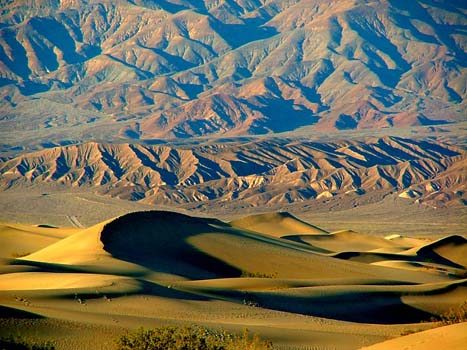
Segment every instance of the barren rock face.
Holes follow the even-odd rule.
[[[292,203],[315,199],[324,200],[337,196],[370,196],[373,192],[390,193],[399,192],[402,197],[433,205],[460,205],[465,199],[466,154],[464,149],[440,143],[420,141],[391,137],[359,141],[348,141],[337,143],[319,143],[302,140],[270,140],[242,143],[209,144],[190,147],[149,146],[145,145],[87,143],[76,146],[58,147],[16,157],[0,164],[1,188],[10,189],[40,185],[64,185],[68,187],[94,188],[101,193],[126,199],[141,200],[148,203],[173,205],[199,202],[228,203],[233,202],[255,206]]]
[[[319,130],[354,129],[439,124],[463,120],[465,116],[467,41],[464,31],[466,9],[462,2],[380,1],[197,1],[171,0],[162,2],[138,1],[41,1],[37,2],[13,1],[2,5],[0,37],[0,127],[6,137],[21,124],[23,133],[17,134],[15,140],[30,139],[27,130],[41,130],[39,139],[95,139],[98,134],[102,140],[150,138],[187,138],[195,136],[260,134],[286,131],[313,124]]]

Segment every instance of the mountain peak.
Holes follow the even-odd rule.
[[[465,120],[466,36],[456,29],[465,25],[465,6],[460,2],[439,3],[391,1],[275,1],[195,2],[170,0],[159,3],[143,1],[105,3],[65,1],[44,1],[21,5],[15,2],[5,5],[1,19],[3,24],[0,34],[1,100],[0,125],[3,132],[10,133],[20,121],[27,128],[41,130],[41,142],[58,134],[70,136],[97,123],[104,139],[111,140],[118,137],[162,138],[275,133],[312,125],[315,130],[359,129],[454,123]],[[211,100],[220,103],[222,98],[229,107],[216,112],[217,121],[209,120],[211,111],[204,108]],[[157,121],[162,115],[171,120],[167,127]],[[136,127],[140,129],[135,133],[125,132]]]

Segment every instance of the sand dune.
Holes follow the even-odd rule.
[[[262,214],[254,215],[229,222],[232,226],[279,237],[292,234],[323,234],[328,232],[325,230],[300,220],[289,213],[281,212],[282,213]]]
[[[27,272],[23,273],[17,273],[0,275],[0,290],[6,291],[35,290],[67,290],[71,289],[75,290],[80,289],[87,289],[109,287],[117,283],[124,281],[128,284],[131,280],[130,279],[113,275],[86,274],[82,273],[61,273],[39,272]]]
[[[252,275],[256,274],[281,278],[315,278],[324,274],[327,278],[352,277],[378,277],[390,280],[401,281],[425,282],[427,278],[426,274],[415,274],[401,277],[397,271],[370,265],[364,265],[317,254],[313,247],[291,241],[279,239],[273,236],[251,231],[245,231],[215,219],[197,218],[171,212],[153,211],[128,214],[81,231],[39,251],[20,259],[22,261],[35,261],[56,264],[103,267],[105,261],[111,259],[115,266],[126,265],[139,267],[139,271],[150,271],[167,275],[173,278],[202,279],[218,277],[239,277],[243,274]],[[307,228],[306,224],[286,215],[285,224],[279,227],[278,231],[272,231],[274,235],[285,232],[291,232],[296,226],[300,229]],[[259,216],[254,219],[265,231],[269,224],[269,216]],[[284,214],[270,216],[283,219]],[[270,225],[273,230],[277,225]],[[429,279],[436,278],[430,275]]]
[[[79,264],[97,260],[101,256],[106,254],[103,250],[103,246],[100,242],[100,233],[105,224],[105,222],[86,229],[82,229],[70,236],[58,242],[38,251],[24,257],[21,259],[43,262],[50,262],[64,264]]]
[[[283,238],[306,243],[328,250],[330,252],[344,252],[346,251],[361,252],[378,250],[379,252],[400,251],[413,247],[393,241],[371,235],[363,234],[348,230],[346,230],[324,235],[285,235]]]
[[[405,252],[405,254],[416,254],[417,256],[435,260],[442,260],[447,263],[451,263],[459,265],[462,267],[467,267],[467,239],[460,236],[454,235],[452,236],[446,237],[418,248],[414,248]]]
[[[461,236],[453,235],[428,243],[424,240],[395,236],[383,238],[349,231],[341,231],[322,235],[288,235],[281,237],[286,239],[307,244],[316,252],[340,259],[380,266],[416,271],[424,271],[439,275],[452,275],[465,276],[465,268],[467,253],[467,240]]]
[[[465,242],[463,238],[454,236],[427,244],[422,240],[395,238],[389,239],[348,231],[329,233],[285,213],[254,215],[228,223],[216,219],[195,217],[167,211],[148,211],[128,214],[84,229],[68,229],[3,225],[0,232],[7,246],[22,237],[37,237],[33,253],[23,257],[3,259],[0,274],[0,300],[1,306],[45,317],[44,322],[71,320],[96,324],[96,330],[110,326],[115,319],[126,329],[150,323],[192,322],[219,326],[219,322],[229,329],[237,329],[240,325],[252,327],[283,345],[280,349],[304,349],[311,344],[324,348],[335,343],[323,327],[336,334],[354,334],[350,343],[338,342],[340,349],[353,349],[397,335],[401,329],[413,329],[413,323],[441,314],[467,300],[467,282],[462,261]],[[436,262],[425,262],[431,254],[438,254]],[[311,333],[323,341],[313,340]]]
[[[465,345],[467,342],[467,322],[450,325],[417,333],[390,340],[367,347],[362,348],[361,350],[385,350],[389,349],[394,350],[414,350],[437,349],[462,350],[465,349]]]
[[[79,231],[79,230],[72,228],[61,228],[59,229],[46,227],[39,227],[17,224],[0,224],[0,258],[9,258],[27,255],[50,245],[70,235]]]

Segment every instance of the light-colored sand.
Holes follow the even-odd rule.
[[[425,350],[429,349],[464,350],[466,349],[467,339],[467,322],[450,325],[412,334],[383,342],[367,347],[362,348],[361,350]]]
[[[0,258],[13,258],[29,254],[52,244],[66,237],[79,231],[79,229],[71,228],[59,228],[61,229],[25,225],[8,223],[0,223]]]
[[[47,318],[28,323],[17,318],[17,325],[12,325],[11,319],[0,321],[0,327],[21,328],[34,335],[41,326],[54,325],[47,334],[58,340],[59,349],[75,348],[86,349],[92,338],[99,338],[102,334],[118,336],[124,329],[172,323],[197,324],[237,331],[247,327],[274,341],[280,349],[294,350],[312,348],[355,349],[399,335],[403,330],[428,329],[430,324],[411,324],[445,312],[467,300],[467,280],[461,278],[466,270],[457,266],[462,260],[463,242],[456,238],[421,246],[423,241],[388,239],[347,231],[328,234],[286,214],[260,215],[229,223],[207,218],[196,218],[169,212],[140,212],[109,220],[88,228],[67,230],[52,228],[2,225],[0,231],[6,245],[19,243],[26,236],[38,242],[31,243],[32,253],[21,258],[0,260],[0,304],[10,310],[23,310]],[[86,330],[82,337],[68,341],[61,335],[68,326],[68,322],[77,322],[77,326]],[[333,256],[338,252],[351,252],[357,259]],[[98,341],[101,349],[112,349],[112,343]],[[436,262],[424,261],[433,257],[428,252],[435,251],[438,257]],[[86,325],[94,325],[92,332]]]
[[[327,233],[327,231],[298,219],[289,213],[274,213],[270,214],[262,214],[254,215],[232,221],[231,224],[236,227],[280,237],[285,235],[294,234],[322,234]]]
[[[105,287],[111,286],[122,281],[129,282],[131,279],[113,275],[88,274],[80,273],[61,273],[39,272],[26,272],[22,273],[17,273],[0,275],[0,290],[4,291],[37,290],[52,290],[75,289]]]
[[[361,252],[377,250],[386,252],[389,251],[402,251],[402,250],[414,247],[410,245],[407,246],[405,242],[403,243],[371,235],[359,233],[353,231],[345,230],[323,235],[285,235],[283,238],[296,240],[307,243],[320,248],[325,249],[331,252],[345,252],[349,251],[354,252]]]
[[[452,235],[427,244],[420,247],[413,248],[403,253],[408,255],[412,254],[420,256],[423,256],[435,259],[439,258],[443,258],[448,260],[453,263],[457,264],[464,267],[467,267],[467,239],[463,237],[455,235]]]
[[[106,222],[85,229],[81,229],[72,235],[31,254],[24,257],[21,259],[43,262],[50,262],[64,264],[78,264],[97,260],[101,256],[109,255],[103,251],[103,245],[100,241],[100,234]]]
[[[455,268],[441,264],[438,264],[429,262],[415,261],[393,260],[383,260],[381,261],[373,262],[372,265],[383,266],[395,268],[404,269],[415,271],[420,271],[429,272],[434,274],[443,275],[449,274],[453,276],[465,277],[465,270],[463,269]]]

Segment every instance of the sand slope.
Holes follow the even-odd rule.
[[[7,223],[0,223],[0,258],[9,258],[23,256],[44,248],[74,233],[79,232],[79,229],[69,228],[59,228],[30,226],[26,225]]]
[[[367,347],[362,348],[361,350],[385,350],[389,349],[394,350],[416,350],[437,349],[464,350],[467,343],[467,322],[450,325],[425,331],[390,340]]]
[[[393,241],[382,238],[376,236],[358,233],[350,230],[345,230],[323,235],[285,235],[283,238],[306,243],[329,251],[330,252],[344,252],[348,251],[359,252],[378,250],[382,252],[395,251],[401,251],[412,247]]]
[[[322,234],[327,233],[327,231],[303,221],[286,212],[282,212],[278,213],[260,214],[249,216],[229,222],[232,226],[279,237],[292,234]]]
[[[446,263],[451,263],[459,265],[462,267],[467,267],[467,239],[460,236],[454,235],[452,236],[446,237],[418,248],[414,248],[404,253],[407,254],[416,254],[417,256],[424,257],[428,259],[438,260],[442,260]]]
[[[2,306],[15,310],[11,315],[26,312],[57,320],[76,320],[107,327],[115,324],[113,320],[125,328],[157,323],[184,322],[219,326],[219,322],[230,330],[248,325],[283,345],[283,349],[304,349],[311,344],[320,348],[338,344],[338,349],[353,349],[397,335],[401,329],[414,329],[407,323],[415,323],[443,313],[467,300],[467,283],[463,261],[464,238],[452,237],[429,243],[419,240],[382,238],[350,231],[326,232],[284,213],[251,216],[228,223],[216,219],[195,217],[167,211],[148,211],[131,213],[84,229],[63,230],[56,228],[2,225],[0,235],[7,242],[19,242],[21,237],[38,237],[34,252],[21,258],[3,260],[0,272],[0,301]],[[336,333],[350,337],[350,342],[333,342]],[[426,263],[431,251],[437,254],[437,262]]]
[[[55,264],[104,267],[104,262],[110,258],[115,267],[121,264],[133,264],[143,270],[161,273],[174,278],[201,279],[220,277],[237,277],[256,274],[284,278],[334,278],[343,277],[378,278],[396,281],[406,281],[422,283],[429,281],[442,281],[443,277],[407,272],[402,276],[399,271],[370,265],[354,263],[318,254],[307,245],[276,238],[277,231],[271,236],[256,232],[242,230],[215,219],[197,218],[177,213],[160,211],[148,211],[129,214],[97,225],[77,233],[28,256],[21,258],[20,261],[34,261]],[[266,217],[258,222],[265,227],[269,221]],[[289,223],[295,224],[295,219],[288,218],[287,228],[291,229]]]

